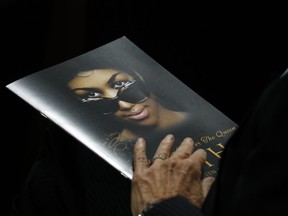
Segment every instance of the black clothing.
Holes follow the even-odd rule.
[[[26,181],[23,189],[15,199],[12,216],[40,216],[48,215],[55,216],[59,215],[64,216],[78,216],[101,215],[105,216],[112,215],[123,215],[127,216],[131,215],[130,204],[130,180],[124,177],[107,163],[100,158],[93,152],[83,145],[77,142],[65,132],[51,123],[48,123],[49,133],[52,133],[43,147],[42,154],[34,165]]]

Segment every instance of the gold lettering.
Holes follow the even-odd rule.
[[[196,147],[203,145],[200,143],[202,142],[195,142],[194,145]]]
[[[213,164],[209,162],[206,160],[205,162],[207,166],[208,164],[208,167],[211,167],[215,165],[216,164]]]
[[[215,139],[215,136],[203,136],[205,137],[201,137],[201,141],[205,143],[205,144]]]
[[[205,149],[210,152],[215,156],[219,158],[221,158],[220,155],[223,151],[224,150],[221,150],[217,152],[210,147]],[[218,146],[222,149],[224,149],[224,146],[220,143],[216,145],[215,146],[215,147]]]
[[[204,177],[213,176],[215,176],[216,175],[218,170],[217,169],[215,170],[210,170],[204,173]]]
[[[226,129],[226,130],[221,131],[217,131],[216,133],[216,137],[224,137],[236,130],[236,129],[235,125],[234,127]]]
[[[221,143],[219,143],[215,146],[218,146],[223,149],[224,149],[224,145]]]

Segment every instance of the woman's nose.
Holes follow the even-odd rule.
[[[111,99],[116,97],[118,92],[119,91],[115,89],[112,89],[105,91],[103,95],[105,98],[111,98]]]
[[[119,109],[119,110],[123,111],[132,109],[132,107],[136,104],[127,102],[120,100],[118,101]]]

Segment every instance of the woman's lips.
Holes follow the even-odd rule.
[[[137,110],[134,112],[130,113],[128,117],[127,118],[135,120],[140,120],[146,118],[149,114],[148,110],[147,108],[143,108],[145,109]]]

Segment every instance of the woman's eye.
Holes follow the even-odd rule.
[[[89,98],[93,97],[91,98],[100,97],[101,97],[101,94],[97,92],[90,92],[85,96],[87,97],[91,97]]]
[[[89,102],[93,102],[98,101],[103,99],[102,96],[102,94],[98,92],[91,91],[86,94],[84,95],[83,96],[81,100],[83,103]]]
[[[128,81],[117,81],[119,82],[115,82],[112,87],[115,89],[120,89],[124,87],[127,82]]]

